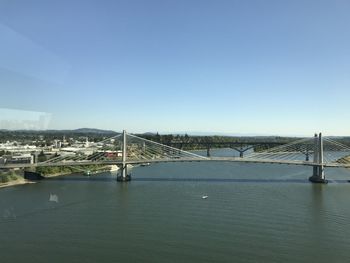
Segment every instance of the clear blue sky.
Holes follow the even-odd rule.
[[[194,131],[250,134],[311,135],[316,131],[334,135],[350,135],[350,1],[294,0],[287,1],[253,0],[208,1],[202,0],[132,0],[94,1],[0,0],[0,108],[48,113],[51,118],[47,127],[59,129],[89,127],[118,130],[126,129],[132,132],[157,131],[163,132]]]

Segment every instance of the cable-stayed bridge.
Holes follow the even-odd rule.
[[[81,152],[76,152],[73,154],[60,154],[46,161],[31,163],[9,163],[1,164],[0,168],[26,168],[64,166],[108,165],[118,165],[120,168],[120,174],[118,178],[121,181],[127,181],[131,178],[128,174],[128,165],[133,164],[145,164],[163,162],[234,162],[257,163],[283,164],[313,166],[313,174],[310,178],[310,181],[317,182],[326,182],[324,171],[324,167],[341,167],[350,168],[350,147],[328,137],[323,137],[321,133],[309,138],[303,138],[290,143],[277,146],[266,150],[249,153],[239,157],[206,157],[174,147],[162,144],[133,135],[123,131],[123,133],[104,140],[96,144],[100,147],[93,153],[88,155]]]

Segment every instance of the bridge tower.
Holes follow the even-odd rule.
[[[128,175],[127,172],[127,161],[127,141],[126,132],[127,131],[123,130],[122,139],[123,137],[122,144],[122,165],[120,169],[120,175],[117,176],[117,181],[124,182],[130,181],[131,179],[131,175]]]
[[[323,161],[323,142],[322,133],[319,133],[319,135],[315,134],[314,141],[314,158],[313,163],[314,161],[313,170],[313,174],[310,178],[309,176],[309,181],[313,182],[314,183],[328,183],[328,182],[325,178],[324,166]]]

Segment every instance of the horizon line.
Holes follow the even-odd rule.
[[[265,133],[248,133],[250,132],[245,133],[223,132],[201,131],[172,131],[174,132],[168,131],[145,131],[143,132],[129,132],[135,134],[149,134],[170,135],[179,135],[200,136],[214,136],[237,137],[301,137],[299,138],[308,137],[312,137],[301,134],[286,134],[282,135]],[[36,132],[61,131],[59,132],[68,131],[89,130],[93,130],[100,131],[106,133],[110,132],[111,133],[120,133],[124,130],[118,131],[110,129],[92,128],[82,128],[64,129],[66,128],[58,129],[53,129],[55,128],[49,129],[10,129],[2,128],[0,131],[18,132],[19,131],[32,132]],[[326,135],[332,137],[350,137],[350,135]],[[314,134],[317,132],[313,133]]]

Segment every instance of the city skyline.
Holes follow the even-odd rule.
[[[348,103],[350,78],[348,73],[350,68],[350,37],[348,33],[350,4],[346,1],[219,1],[103,1],[61,1],[57,2],[37,1],[26,2],[14,0],[0,2],[0,122],[13,119],[20,126],[19,112],[27,112],[31,121],[33,112],[41,113],[43,126],[38,124],[38,129],[73,129],[86,127],[119,131],[175,133],[179,132],[198,133],[311,136],[314,132],[322,131],[326,135],[350,136],[350,124],[346,121],[350,116]]]

